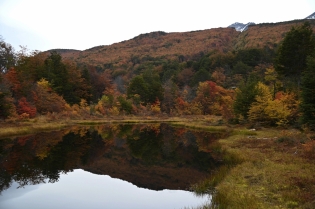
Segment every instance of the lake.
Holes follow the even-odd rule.
[[[112,209],[127,208],[137,209],[146,208],[194,208],[211,203],[211,195],[198,196],[190,191],[190,187],[208,177],[212,171],[220,165],[220,160],[216,160],[212,147],[218,138],[222,138],[225,133],[209,133],[190,130],[179,127],[173,127],[167,124],[112,124],[106,125],[73,127],[65,130],[41,133],[13,138],[0,139],[0,208],[6,209],[27,208],[37,209],[62,208],[88,209],[108,208]]]

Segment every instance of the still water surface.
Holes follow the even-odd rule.
[[[0,167],[1,171],[0,178],[0,208],[7,209],[26,208],[38,209],[61,208],[73,208],[77,209],[84,208],[94,209],[109,208],[117,209],[122,208],[190,208],[208,204],[211,198],[208,194],[199,198],[193,193],[189,191],[189,187],[207,177],[212,169],[219,165],[212,154],[212,145],[218,137],[222,137],[222,133],[215,133],[211,134],[187,130],[182,128],[175,128],[165,124],[135,125],[128,125],[119,124],[87,127],[73,127],[72,129],[47,133],[42,133],[30,136],[18,137],[14,139],[0,139]]]
[[[50,184],[29,185],[24,188],[16,189],[17,183],[14,184],[0,196],[0,208],[7,209],[25,208],[27,204],[27,208],[38,209],[54,209],[58,208],[77,209],[97,208],[118,209],[125,209],[152,208],[152,209],[193,207],[205,204],[209,201],[208,197],[196,197],[192,192],[177,190],[168,190],[156,191],[147,189],[139,188],[128,182],[121,180],[112,178],[106,175],[97,175],[78,169],[70,173],[61,175],[58,183]]]

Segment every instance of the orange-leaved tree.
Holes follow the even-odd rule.
[[[43,79],[39,80],[41,81],[38,81],[34,91],[33,92],[33,99],[38,112],[42,114],[45,114],[49,112],[60,112],[65,109],[66,102],[63,98],[53,91],[50,84],[47,80]]]
[[[13,97],[21,97],[22,93],[22,87],[21,83],[19,79],[18,73],[15,68],[11,67],[5,75],[4,77],[7,84],[9,86],[11,91],[13,95]]]
[[[215,82],[211,81],[207,81],[203,82],[200,82],[197,90],[197,94],[195,99],[193,101],[198,102],[202,105],[203,109],[203,114],[217,115],[221,115],[225,117],[225,118],[229,118],[232,117],[232,106],[234,94],[234,91],[225,89],[222,87],[217,85]]]

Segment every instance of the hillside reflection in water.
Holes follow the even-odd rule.
[[[0,199],[0,206],[8,203],[8,199],[29,195],[36,190],[40,191],[41,196],[29,198],[27,204],[35,208],[39,201],[48,204],[55,201],[68,202],[72,199],[77,205],[77,209],[91,201],[98,202],[95,198],[115,200],[108,195],[119,192],[120,201],[116,199],[115,202],[125,202],[136,194],[142,194],[143,199],[139,196],[133,199],[135,207],[130,202],[128,208],[139,208],[139,203],[145,203],[148,197],[147,204],[158,204],[151,201],[157,195],[162,195],[161,190],[168,193],[169,199],[156,200],[162,204],[164,208],[183,208],[187,206],[198,206],[210,197],[198,198],[189,192],[184,192],[189,189],[190,185],[198,182],[209,175],[210,171],[219,165],[212,153],[212,147],[217,138],[221,138],[226,133],[208,133],[192,131],[182,128],[175,128],[165,124],[135,125],[118,124],[86,127],[76,127],[66,130],[21,137],[0,140],[0,185],[1,194]],[[114,187],[109,187],[107,182],[103,187],[108,188],[107,192],[99,188],[105,178],[118,179],[129,182],[138,187],[138,190],[129,191],[120,184]],[[84,187],[75,191],[65,192],[66,188],[64,179],[74,180],[75,176],[80,179],[75,185],[86,183]],[[90,204],[89,208],[100,208],[100,205],[94,207]],[[45,196],[44,190],[51,191]],[[161,191],[153,194],[151,190]],[[59,200],[62,193],[64,200]],[[179,205],[172,205],[175,200]],[[64,207],[58,206],[58,208],[68,208],[65,204]],[[25,187],[16,190],[15,187]],[[52,194],[59,194],[58,198]],[[94,193],[99,195],[89,196]],[[99,204],[105,204],[102,200]],[[103,179],[94,180],[98,177]],[[52,186],[46,185],[54,185],[55,191]],[[176,196],[171,195],[176,192]],[[148,205],[142,207],[148,208]],[[127,208],[122,206],[116,207]]]

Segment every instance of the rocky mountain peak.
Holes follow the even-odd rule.
[[[315,19],[315,12],[313,13],[304,19]]]
[[[236,22],[232,24],[227,27],[232,27],[236,29],[236,31],[238,31],[242,32],[246,30],[247,30],[250,25],[255,25],[255,23],[251,22],[249,22],[246,24],[241,23],[237,22]]]

